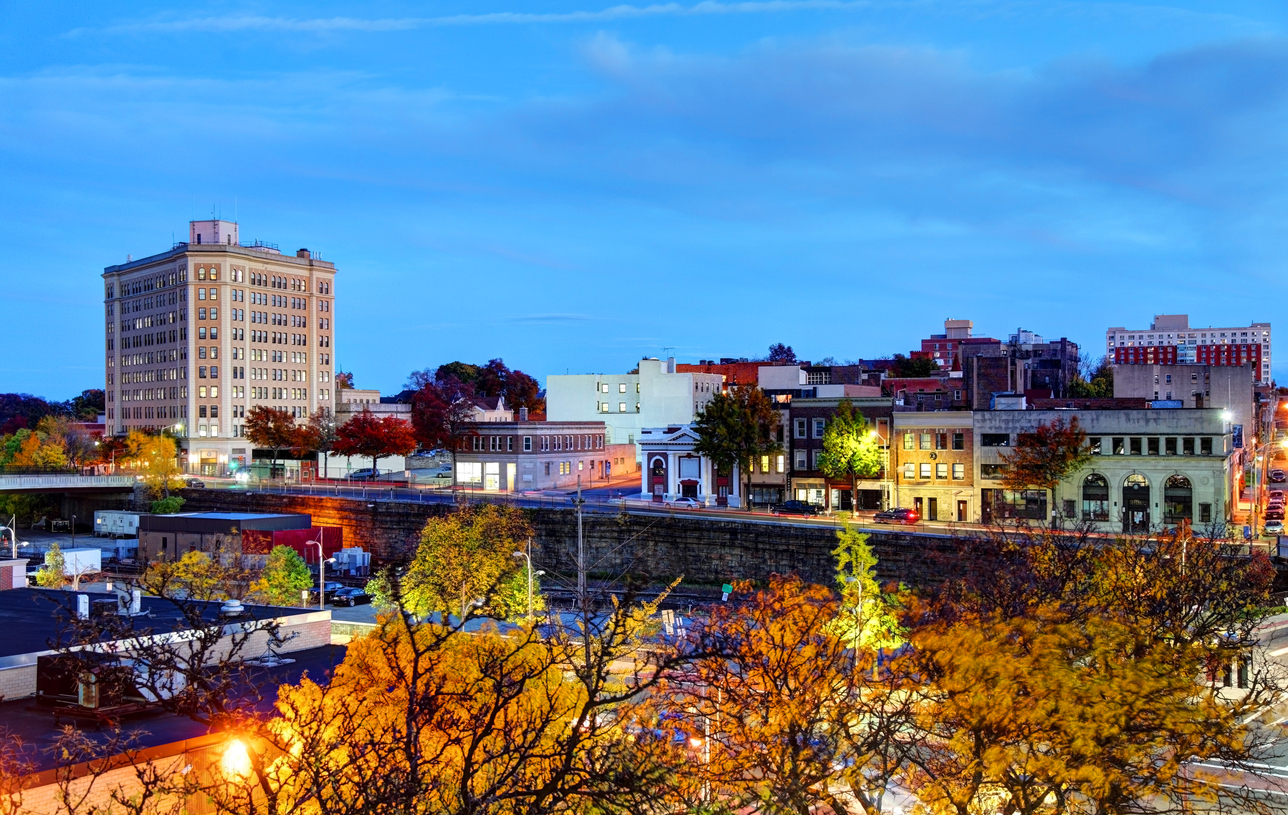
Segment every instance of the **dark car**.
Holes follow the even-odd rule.
[[[366,604],[371,602],[371,597],[362,588],[346,587],[336,591],[331,600],[334,605],[343,605],[351,607],[361,604]]]
[[[893,523],[910,525],[915,524],[920,520],[920,516],[915,510],[903,508],[894,508],[877,513],[873,519],[878,523]]]
[[[1265,518],[1268,520],[1284,520],[1284,509],[1281,507],[1270,507],[1265,513]]]
[[[201,480],[197,478],[189,478],[184,480],[187,488],[205,488],[206,484]]]
[[[819,506],[800,500],[789,500],[773,506],[771,510],[775,515],[792,514],[806,516],[818,515],[822,510]]]
[[[331,581],[326,581],[323,585],[323,591],[325,600],[330,601],[336,593],[344,588],[342,583]],[[310,596],[316,601],[319,588],[315,585],[310,588]]]
[[[1283,470],[1277,469],[1271,470],[1269,475],[1272,482],[1280,483],[1288,481],[1288,477]]]

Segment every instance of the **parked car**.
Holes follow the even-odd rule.
[[[1269,535],[1279,535],[1283,534],[1284,528],[1283,520],[1267,520],[1264,526],[1264,534]]]
[[[351,480],[373,480],[378,478],[379,472],[372,468],[364,468],[352,471],[348,474],[347,478]]]
[[[878,523],[895,523],[908,525],[915,524],[920,520],[920,516],[915,510],[904,508],[894,508],[877,513],[873,519]]]
[[[1288,481],[1288,476],[1282,469],[1274,469],[1270,471],[1270,481],[1277,483]]]
[[[326,581],[323,585],[323,592],[325,601],[331,601],[337,592],[344,588],[342,583],[331,581]],[[317,600],[318,589],[315,584],[310,590],[310,595],[313,600]]]
[[[352,607],[358,604],[366,604],[371,602],[371,597],[362,588],[347,587],[339,589],[335,592],[332,598],[333,605],[343,605]]]
[[[1285,516],[1284,509],[1281,507],[1277,508],[1270,508],[1266,510],[1265,517],[1268,520],[1283,520]]]
[[[800,500],[788,500],[776,505],[771,508],[772,513],[776,515],[791,514],[806,516],[818,515],[823,510],[819,506]]]
[[[184,483],[189,488],[205,488],[206,484],[201,479],[195,478],[187,478]]]
[[[664,506],[671,508],[688,509],[699,509],[702,505],[695,499],[687,497],[678,497],[664,501]]]
[[[1271,489],[1268,494],[1270,498],[1280,498],[1282,499],[1285,495],[1284,491],[1276,489]]]

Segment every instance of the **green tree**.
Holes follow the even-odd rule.
[[[1035,488],[1051,491],[1053,505],[1056,499],[1055,492],[1062,479],[1076,471],[1091,459],[1091,453],[1086,441],[1086,434],[1075,415],[1067,423],[1062,419],[1039,425],[1031,432],[1018,433],[1013,452],[1001,456],[1003,462],[1001,481],[1006,490],[1019,491]]]
[[[520,563],[513,555],[532,534],[532,528],[520,509],[500,505],[485,504],[475,508],[465,509],[444,517],[431,518],[423,528],[415,557],[401,582],[401,593],[408,609],[419,616],[435,612],[468,616],[469,604],[477,598],[494,601],[499,588],[520,570]]]
[[[779,453],[783,447],[775,438],[779,425],[779,414],[770,398],[756,386],[735,386],[726,393],[716,394],[699,413],[694,423],[699,438],[694,450],[711,460],[719,472],[733,472],[737,467],[741,484],[742,505],[750,510],[748,497],[750,464],[759,457]]]
[[[892,357],[894,364],[894,376],[904,378],[916,378],[929,377],[939,371],[939,367],[935,361],[928,357],[907,357],[901,354],[896,354]]]
[[[58,543],[53,543],[45,555],[44,565],[36,572],[35,579],[37,585],[46,588],[59,588],[67,584],[66,567],[65,558]]]
[[[492,613],[501,618],[516,622],[527,618],[529,610],[528,605],[528,567],[526,562],[520,562],[520,568],[499,584],[494,592],[490,606]],[[531,610],[534,616],[546,610],[545,599],[541,592],[540,577],[534,572],[532,576],[531,588],[532,605]]]
[[[1113,366],[1107,356],[1103,356],[1096,360],[1084,360],[1072,377],[1069,388],[1070,397],[1091,398],[1112,398],[1114,394]]]
[[[838,544],[832,553],[836,560],[836,579],[841,602],[834,626],[835,633],[851,647],[868,649],[893,648],[904,642],[893,599],[881,589],[875,570],[877,558],[868,541],[869,535],[849,525],[837,531]]]
[[[176,514],[180,512],[185,501],[184,497],[178,496],[171,496],[166,498],[153,501],[151,505],[151,512],[157,515]]]
[[[823,448],[818,461],[819,469],[829,478],[838,479],[848,477],[851,481],[852,510],[857,516],[858,508],[858,479],[874,477],[881,470],[882,460],[879,438],[875,430],[871,428],[862,413],[854,410],[849,400],[841,400],[833,417],[827,423],[823,439]]]
[[[189,551],[176,561],[159,561],[151,563],[140,579],[140,586],[150,594],[163,597],[177,597],[204,601],[225,599],[238,594],[236,586],[240,581],[217,561],[204,552]]]
[[[315,580],[305,560],[293,549],[287,546],[276,546],[270,552],[259,580],[254,583],[253,592],[272,604],[285,606],[299,604],[303,593],[313,587]]]

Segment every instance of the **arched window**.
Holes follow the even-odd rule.
[[[1164,490],[1164,522],[1170,524],[1179,524],[1183,521],[1188,520],[1192,521],[1192,485],[1189,479],[1181,475],[1173,475],[1166,480]]]
[[[1082,487],[1082,498],[1083,506],[1082,513],[1084,520],[1105,521],[1109,519],[1109,486],[1107,480],[1101,475],[1092,473],[1084,479]]]

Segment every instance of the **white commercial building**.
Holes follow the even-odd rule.
[[[1206,364],[1222,366],[1252,364],[1257,385],[1266,385],[1271,381],[1271,324],[1267,322],[1254,322],[1247,326],[1198,328],[1189,326],[1189,315],[1156,315],[1148,329],[1109,328],[1106,333],[1106,355],[1116,365],[1144,364],[1151,365]]]
[[[638,373],[603,374],[551,375],[546,379],[546,407],[548,421],[601,421],[605,423],[606,444],[634,444],[639,455],[638,443],[643,429],[692,423],[705,404],[722,389],[724,378],[721,374],[677,373],[674,357],[664,361],[650,358],[639,361]]]

